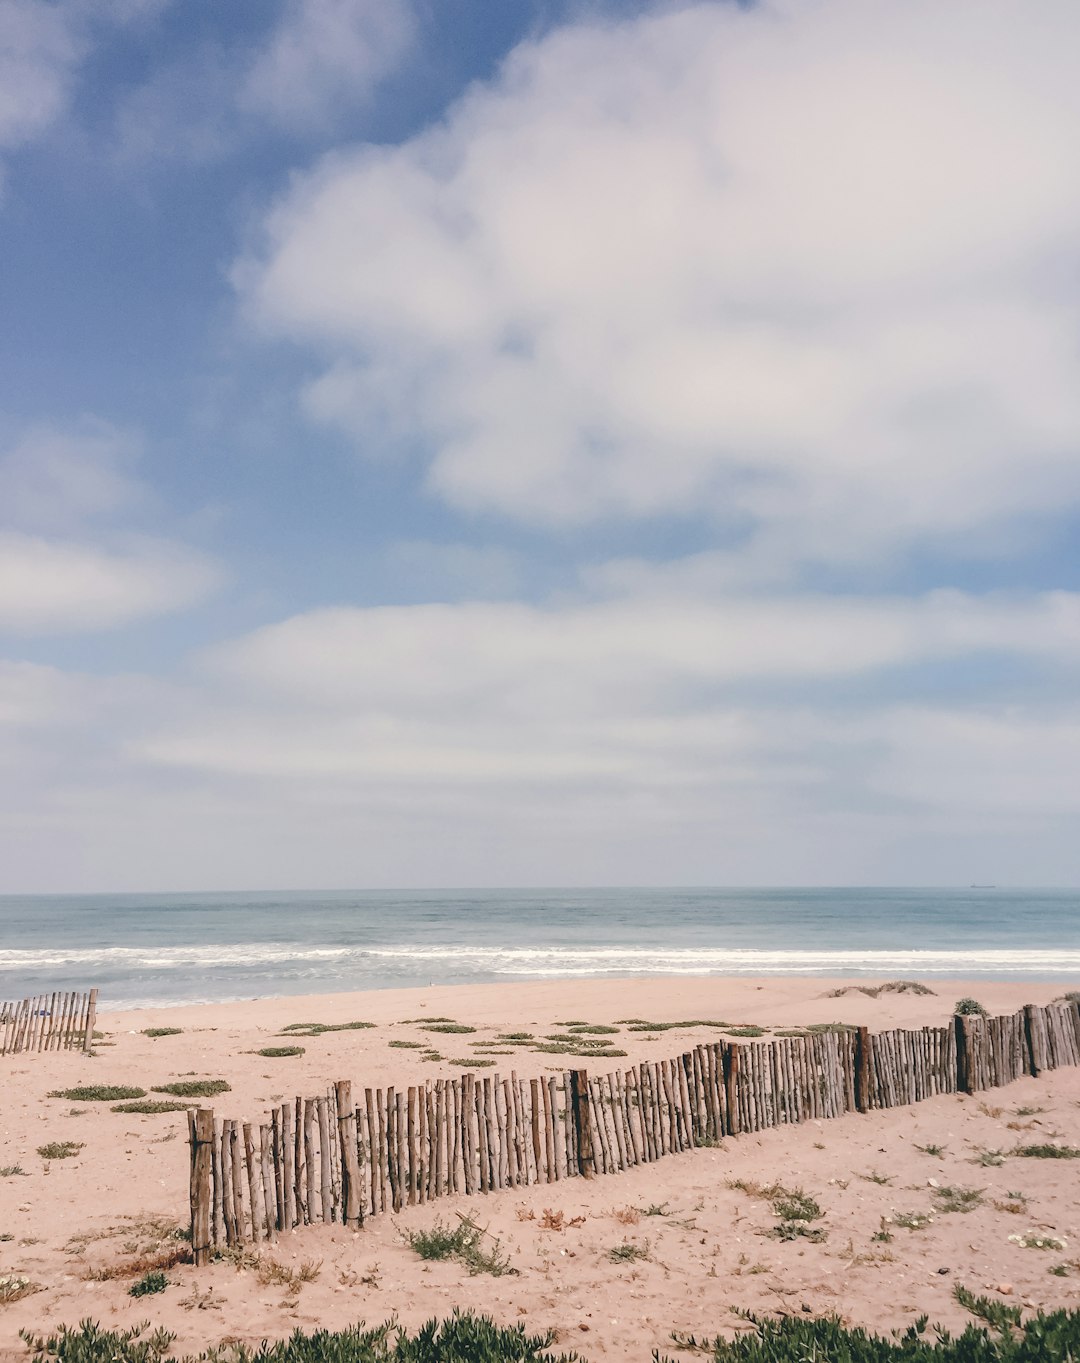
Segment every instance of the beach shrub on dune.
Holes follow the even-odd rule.
[[[313,1023],[291,1023],[281,1029],[281,1034],[287,1034],[305,1036],[316,1036],[329,1033],[356,1030],[373,1029],[377,1024],[365,1021],[353,1021],[344,1023],[333,1024]]]
[[[128,1085],[94,1085],[92,1086],[81,1086],[68,1089],[49,1092],[48,1097],[61,1098],[76,1102],[115,1102],[123,1100],[146,1098],[146,1089]]]
[[[170,1036],[182,1034],[183,1028],[164,1026],[144,1029],[141,1034],[149,1038],[155,1039]]]
[[[194,1080],[179,1080],[153,1087],[154,1092],[167,1093],[176,1097],[209,1097],[231,1090],[231,1085],[223,1079],[198,1079]],[[124,1095],[140,1097],[146,1095],[140,1091],[138,1094]]]
[[[968,996],[957,1001],[954,1010],[954,1015],[988,1017],[987,1009],[978,1001]]]
[[[262,1057],[271,1058],[299,1057],[305,1054],[305,1048],[298,1045],[267,1047],[260,1049],[255,1053]]]

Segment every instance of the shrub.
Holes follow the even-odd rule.
[[[298,1045],[291,1045],[287,1046],[277,1046],[261,1048],[255,1053],[262,1057],[273,1058],[298,1057],[305,1054],[305,1048]]]
[[[494,1238],[492,1250],[484,1250],[482,1242],[487,1233],[468,1217],[459,1214],[459,1225],[453,1229],[437,1219],[430,1230],[410,1232],[407,1237],[409,1245],[425,1260],[440,1260],[455,1259],[463,1264],[471,1275],[485,1273],[497,1277],[517,1273],[500,1249],[500,1242]]]
[[[199,1079],[195,1080],[179,1080],[153,1087],[154,1092],[167,1093],[177,1097],[208,1097],[231,1090],[231,1085],[223,1079]],[[146,1095],[141,1092],[120,1096],[141,1097]]]
[[[129,1295],[136,1298],[159,1293],[166,1289],[169,1280],[164,1272],[159,1270],[148,1272],[129,1287]]]
[[[986,1008],[978,1001],[968,996],[957,1001],[954,1010],[954,1015],[965,1016],[975,1016],[984,1017],[988,1016]]]
[[[143,1030],[141,1034],[150,1038],[157,1038],[182,1034],[183,1029],[179,1027],[152,1027]]]
[[[453,1022],[432,1022],[424,1025],[421,1030],[444,1034],[468,1034],[476,1032],[476,1028],[469,1025]]]
[[[113,1085],[94,1085],[92,1086],[81,1086],[59,1091],[51,1091],[47,1096],[63,1098],[76,1102],[102,1101],[107,1102],[116,1102],[121,1100],[147,1097],[146,1090],[135,1086]]]
[[[37,1152],[44,1160],[59,1160],[69,1158],[77,1154],[83,1147],[83,1143],[71,1141],[47,1143],[37,1148]]]

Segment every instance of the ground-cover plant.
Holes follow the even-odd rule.
[[[617,1034],[621,1028],[617,1026],[600,1024],[577,1023],[567,1025],[567,1031],[571,1033],[580,1033],[600,1035],[606,1035]]]
[[[954,1286],[954,1297],[958,1304],[997,1331],[1003,1332],[1010,1327],[1020,1325],[1022,1312],[1020,1306],[1010,1306],[985,1296],[978,1296],[959,1283]]]
[[[19,1164],[0,1167],[0,1178],[8,1178],[16,1176],[25,1176],[26,1172]]]
[[[163,1026],[144,1029],[141,1034],[150,1038],[159,1038],[169,1036],[182,1034],[183,1029],[179,1027],[175,1027]]]
[[[982,1205],[985,1190],[946,1185],[933,1189],[932,1195],[935,1203],[936,1210],[943,1213],[967,1213]]]
[[[392,1039],[388,1041],[389,1048],[408,1049],[424,1049],[424,1043],[415,1041],[400,1039]]]
[[[731,1024],[720,1020],[692,1020],[665,1022],[658,1022],[635,1018],[619,1020],[620,1025],[626,1026],[633,1032],[663,1032],[671,1030],[687,1030],[697,1028],[709,1028],[723,1030],[727,1029]]]
[[[895,1212],[890,1216],[884,1219],[886,1224],[894,1225],[904,1229],[913,1230],[921,1230],[930,1225],[933,1219],[932,1214],[919,1212]]]
[[[40,1290],[39,1286],[23,1275],[5,1275],[0,1277],[0,1304],[8,1304],[22,1299]]]
[[[449,1062],[453,1066],[465,1068],[474,1068],[493,1067],[496,1062],[490,1059],[485,1059],[473,1057],[462,1058],[454,1059]]]
[[[829,991],[827,997],[834,998],[857,992],[871,998],[876,998],[885,993],[932,995],[936,992],[918,981],[904,980],[887,981],[875,986],[851,984]]]
[[[195,1079],[193,1080],[177,1080],[166,1084],[153,1086],[152,1092],[167,1093],[176,1097],[208,1097],[231,1090],[231,1086],[225,1079]],[[141,1093],[121,1096],[143,1097],[145,1093]]]
[[[1035,1231],[1008,1236],[1009,1241],[1022,1247],[1043,1250],[1063,1250],[1066,1246],[1066,1241],[1062,1238],[1050,1235],[1045,1235]]]
[[[999,1167],[1005,1163],[1005,1153],[999,1149],[985,1149],[977,1151],[971,1158],[970,1162],[985,1167]]]
[[[131,1102],[117,1104],[112,1107],[111,1111],[121,1113],[149,1115],[154,1115],[186,1111],[189,1105],[183,1102],[171,1099],[165,1100],[144,1099]]]
[[[367,1029],[375,1028],[376,1024],[365,1021],[352,1021],[344,1023],[332,1024],[316,1023],[296,1023],[288,1024],[281,1029],[281,1034],[286,1034],[308,1036],[317,1036],[325,1033]]]
[[[429,1230],[409,1232],[406,1238],[411,1248],[424,1260],[444,1260],[453,1259],[461,1263],[471,1275],[486,1274],[493,1276],[516,1275],[518,1271],[510,1265],[508,1258],[501,1250],[500,1242],[466,1216],[459,1213],[456,1228],[437,1219]],[[491,1249],[484,1249],[485,1238],[492,1240]]]
[[[139,1087],[127,1085],[91,1085],[89,1086],[79,1086],[63,1090],[51,1091],[47,1096],[61,1098],[76,1102],[115,1102],[128,1099],[146,1098],[146,1090]]]
[[[754,1038],[764,1036],[768,1029],[753,1024],[728,1027],[725,1030],[728,1035],[741,1038]]]
[[[984,1017],[988,1016],[986,1008],[978,1001],[968,996],[957,1001],[954,1008],[954,1014],[961,1016],[975,1016]]]
[[[1017,1156],[1029,1158],[1054,1159],[1071,1159],[1080,1158],[1080,1148],[1069,1146],[1061,1146],[1047,1143],[1022,1145],[1015,1147],[1011,1153]]]
[[[634,1262],[647,1259],[649,1255],[649,1245],[647,1240],[643,1246],[627,1241],[611,1249],[608,1253],[608,1259],[613,1263],[619,1263]]]
[[[456,1311],[446,1320],[431,1319],[412,1334],[393,1320],[369,1329],[362,1323],[340,1331],[315,1330],[309,1334],[298,1330],[288,1339],[264,1342],[256,1347],[235,1344],[212,1350],[200,1357],[207,1363],[476,1363],[582,1363],[576,1353],[549,1353],[556,1333],[527,1334],[523,1325],[499,1326],[486,1316]],[[108,1331],[88,1319],[77,1326],[61,1326],[52,1336],[22,1335],[38,1363],[179,1363],[169,1351],[174,1337],[162,1329],[150,1333],[146,1323],[121,1331]]]
[[[287,1046],[275,1046],[262,1048],[255,1052],[259,1057],[276,1058],[297,1057],[305,1054],[305,1048],[298,1045],[289,1045]]]
[[[925,1145],[920,1145],[916,1144],[914,1148],[918,1151],[932,1157],[939,1158],[945,1155],[947,1147],[940,1144],[929,1143]]]
[[[45,1160],[49,1161],[66,1159],[75,1156],[83,1147],[83,1142],[63,1141],[47,1143],[37,1148],[37,1153]]]
[[[156,1294],[165,1291],[169,1281],[165,1273],[159,1270],[149,1271],[130,1286],[129,1295],[133,1297],[139,1297]]]
[[[422,1025],[421,1030],[443,1034],[466,1034],[475,1033],[477,1029],[471,1025],[453,1022],[431,1022]]]

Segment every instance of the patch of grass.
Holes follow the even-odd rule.
[[[868,1173],[859,1175],[862,1180],[873,1183],[880,1186],[889,1186],[893,1181],[892,1177],[884,1175],[875,1170]]]
[[[999,1167],[1005,1163],[1005,1153],[998,1149],[982,1149],[970,1158],[970,1162],[985,1167]]]
[[[517,1275],[518,1271],[511,1266],[507,1257],[501,1252],[500,1243],[468,1217],[459,1213],[456,1228],[437,1220],[429,1230],[409,1232],[406,1237],[410,1246],[423,1260],[456,1260],[465,1266],[470,1275],[487,1274],[492,1276]],[[483,1245],[485,1237],[492,1238],[492,1249],[485,1249]]]
[[[806,1031],[812,1034],[843,1034],[857,1029],[853,1025],[840,1022],[828,1022],[826,1023],[815,1023],[807,1025]]]
[[[281,1029],[281,1034],[287,1034],[307,1036],[316,1036],[327,1033],[375,1028],[376,1024],[365,1021],[353,1021],[344,1023],[332,1024],[316,1023],[296,1023],[288,1024]]]
[[[315,1281],[321,1272],[322,1260],[305,1260],[295,1269],[289,1267],[272,1258],[264,1259],[256,1254],[253,1265],[256,1270],[258,1282],[265,1286],[271,1285],[284,1287],[289,1292],[298,1293],[305,1284]]]
[[[155,1027],[144,1029],[141,1034],[151,1038],[158,1038],[182,1034],[183,1029],[179,1027]]]
[[[8,1178],[16,1176],[26,1176],[26,1172],[19,1164],[0,1167],[0,1178]]]
[[[1063,1250],[1068,1242],[1061,1238],[1032,1231],[1021,1234],[1013,1234],[1008,1237],[1009,1241],[1025,1248],[1031,1248],[1041,1250]]]
[[[621,1030],[618,1026],[598,1024],[577,1023],[568,1025],[567,1030],[572,1033],[580,1033],[600,1035],[609,1035],[616,1034]]]
[[[37,1153],[45,1160],[60,1160],[72,1157],[78,1153],[84,1146],[82,1142],[67,1141],[47,1143],[37,1148]]]
[[[494,1067],[496,1062],[490,1059],[484,1059],[472,1057],[454,1059],[449,1062],[454,1066],[465,1068],[475,1068]]]
[[[740,1038],[756,1038],[766,1035],[768,1029],[755,1025],[741,1025],[729,1027],[725,1029],[728,1035]]]
[[[856,991],[872,999],[887,993],[924,995],[932,995],[936,992],[918,981],[905,980],[885,981],[878,986],[858,985],[852,984],[829,991],[827,997],[840,997]]]
[[[129,1295],[136,1298],[163,1292],[170,1283],[164,1271],[156,1270],[147,1273],[132,1284],[129,1290]]]
[[[968,996],[957,1001],[954,1007],[954,1015],[988,1017],[987,1009],[978,1001]]]
[[[276,1058],[297,1057],[305,1054],[305,1048],[298,1045],[290,1045],[288,1046],[276,1046],[261,1048],[255,1052],[258,1056],[269,1058]]]
[[[666,1022],[658,1022],[641,1019],[618,1020],[620,1025],[627,1026],[632,1032],[664,1032],[672,1030],[688,1030],[696,1028],[709,1028],[721,1030],[726,1030],[731,1024],[720,1020],[690,1020]]]
[[[467,1024],[452,1022],[432,1022],[423,1025],[421,1029],[427,1031],[442,1034],[469,1034],[477,1032],[476,1028]]]
[[[629,1263],[649,1259],[649,1244],[647,1240],[643,1246],[630,1242],[626,1242],[609,1250],[607,1258],[613,1263]]]
[[[147,1099],[114,1105],[110,1110],[119,1113],[146,1115],[155,1115],[178,1112],[187,1110],[189,1105],[181,1101]]]
[[[969,1188],[946,1185],[933,1190],[932,1195],[937,1211],[944,1213],[965,1213],[973,1211],[983,1203],[984,1189]]]
[[[1073,1159],[1080,1158],[1080,1148],[1069,1146],[1062,1146],[1046,1143],[1017,1146],[1010,1153],[1017,1156],[1028,1158],[1055,1159]]]
[[[166,1084],[153,1086],[152,1092],[167,1093],[175,1097],[209,1097],[231,1090],[231,1085],[223,1079],[196,1079],[194,1080],[177,1080]],[[142,1097],[146,1095],[141,1093],[120,1096]]]
[[[389,1048],[406,1049],[425,1049],[424,1043],[414,1041],[399,1039],[392,1039],[388,1041]]]
[[[1024,1118],[1045,1113],[1047,1108],[1039,1106],[1019,1106],[1014,1109],[1014,1113],[1017,1117]]]
[[[428,1023],[451,1023],[457,1020],[448,1016],[434,1016],[432,1017],[424,1017],[402,1020],[401,1025],[416,1025]]]
[[[821,1218],[823,1212],[817,1201],[800,1189],[784,1190],[772,1200],[773,1211],[784,1221],[799,1221],[808,1222]]]
[[[497,1034],[497,1040],[501,1042],[526,1042],[534,1039],[534,1034],[527,1032],[512,1032]]]
[[[935,1158],[941,1158],[947,1153],[947,1146],[931,1143],[926,1145],[920,1145],[916,1144],[914,1148],[919,1152]]]
[[[49,1092],[48,1097],[64,1098],[74,1102],[114,1102],[147,1097],[146,1090],[135,1086],[123,1085],[90,1085]]]

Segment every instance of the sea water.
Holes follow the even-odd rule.
[[[103,1007],[131,1007],[381,988],[552,978],[687,974],[1026,978],[1080,980],[1080,892],[1072,890],[942,889],[608,889],[228,893],[0,897],[0,999],[98,985]]]

